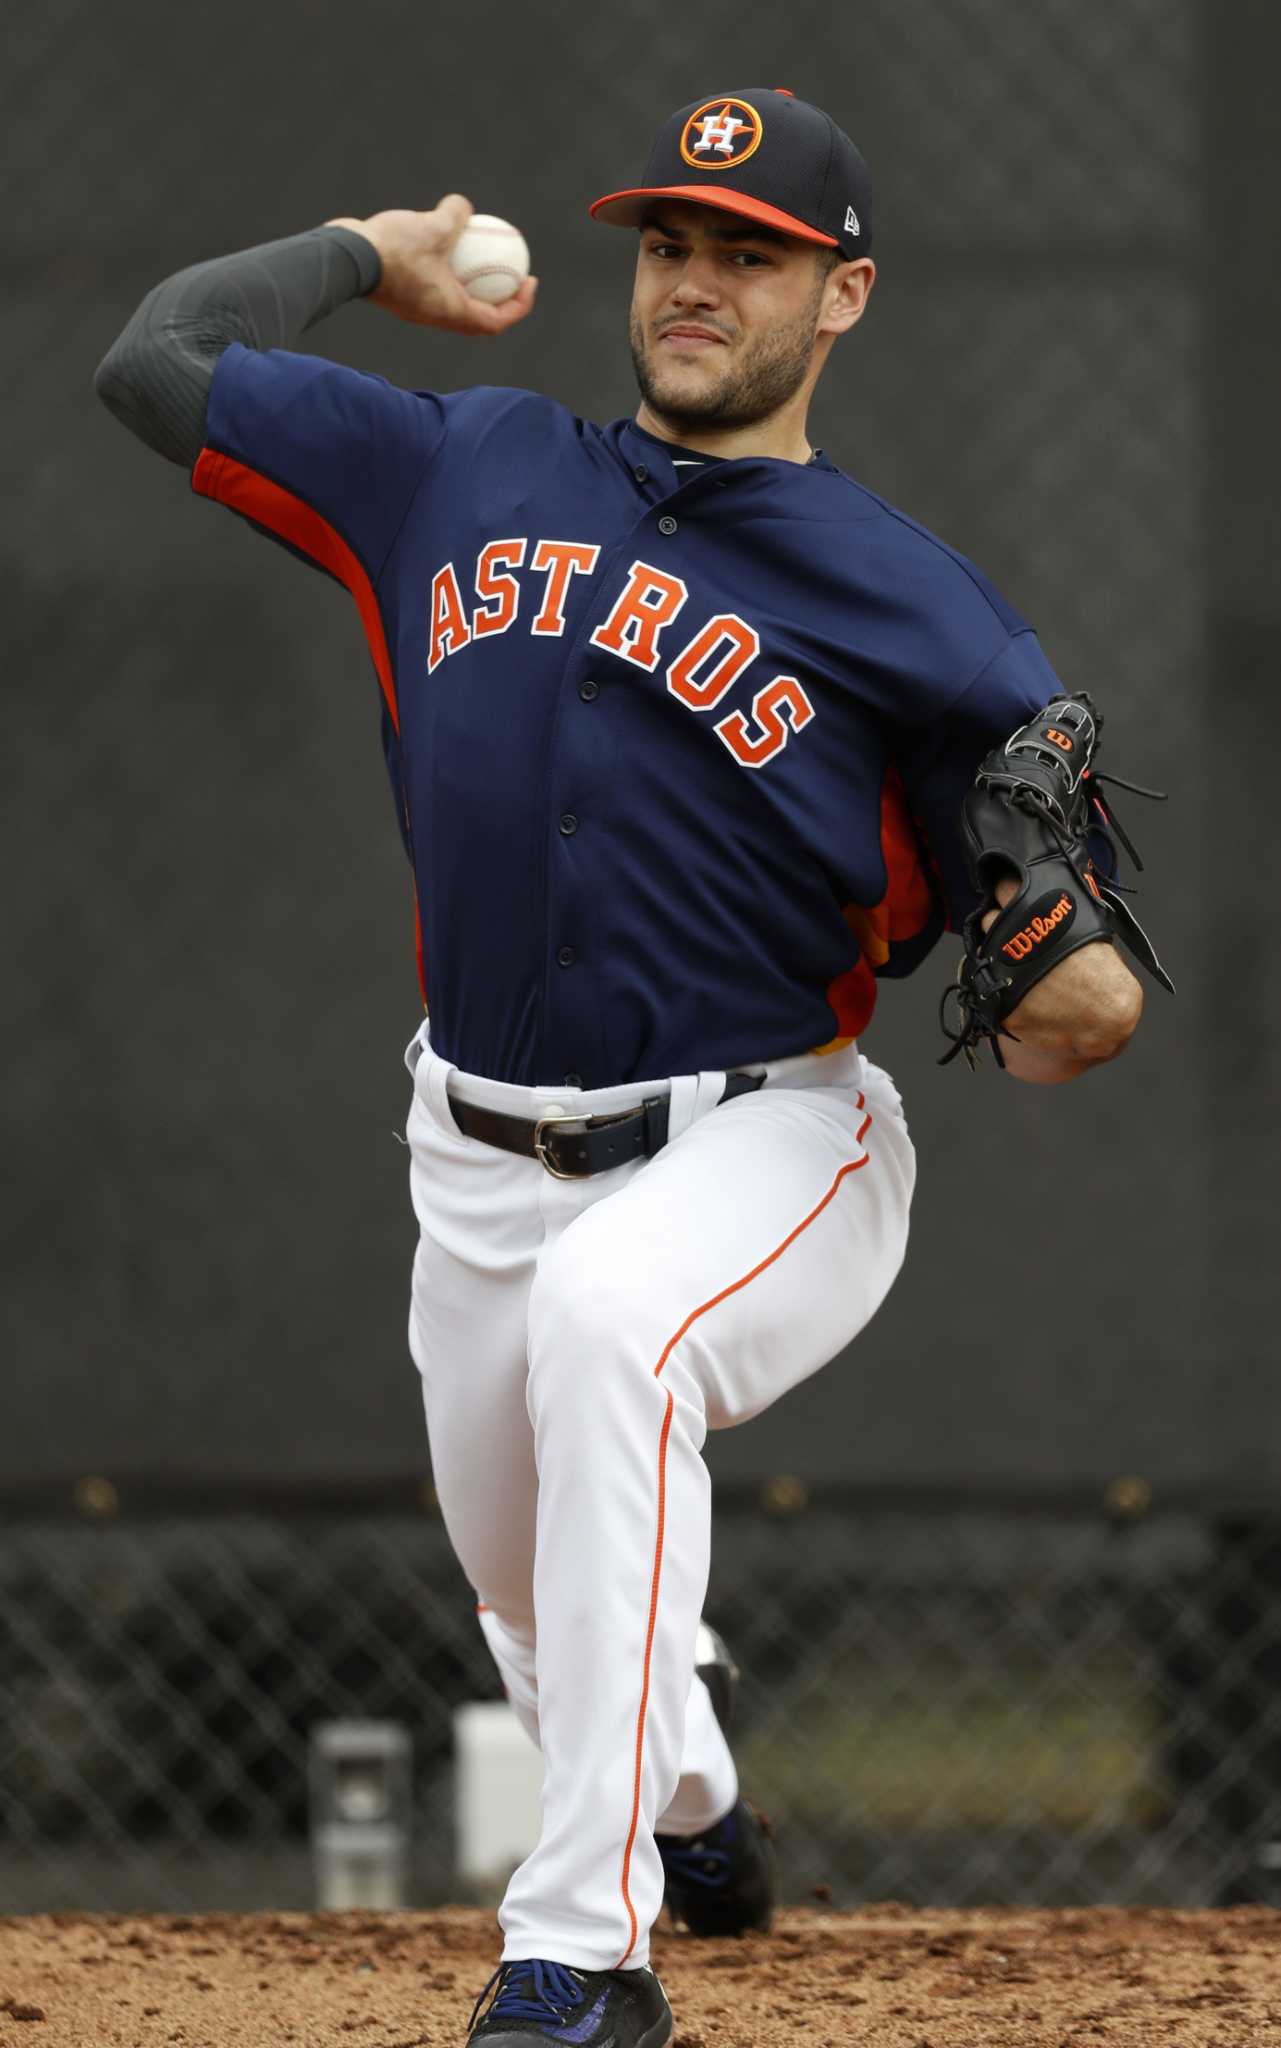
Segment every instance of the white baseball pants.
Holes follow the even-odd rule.
[[[412,1043],[411,1190],[421,1233],[413,1271],[409,1342],[423,1385],[434,1479],[450,1540],[478,1598],[483,1628],[512,1704],[544,1755],[542,1834],[513,1877],[500,1912],[506,1960],[539,1956],[590,1970],[644,1965],[664,1886],[654,1829],[693,1834],[727,1812],[738,1792],[732,1761],[694,1668],[696,1635],[709,1572],[711,1486],[701,1452],[707,1430],[746,1421],[834,1357],[871,1319],[904,1260],[914,1154],[893,1082],[854,1050],[769,1063],[762,1090],[721,1105],[723,1073],[594,1092],[520,1088],[458,1073],[432,1051],[424,1029]],[[670,1141],[656,1157],[575,1182],[557,1180],[536,1163],[461,1136],[450,1098],[524,1117],[609,1113],[670,1090]]]

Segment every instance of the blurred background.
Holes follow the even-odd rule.
[[[411,1902],[454,1897],[453,1709],[499,1692],[437,1515],[404,1326],[410,1254],[401,1048],[418,1021],[410,894],[377,742],[377,688],[346,596],[204,502],[96,404],[92,369],[147,288],[181,265],[317,223],[462,192],[525,229],[543,285],[537,317],[496,344],[412,331],[358,304],[311,333],[310,346],[410,385],[530,384],[601,420],[634,407],[624,328],[633,243],[588,221],[588,200],[638,175],[656,125],[676,105],[744,84],[783,84],[827,107],[871,162],[879,279],[868,316],[824,378],[816,436],[838,463],[971,555],[1036,626],[1062,678],[1095,692],[1107,716],[1106,766],[1173,793],[1124,812],[1149,866],[1141,912],[1176,978],[1120,1064],[1054,1092],[938,1066],[937,999],[953,947],[886,992],[865,1046],[900,1082],[921,1157],[915,1235],[904,1277],[858,1348],[755,1424],[712,1441],[719,1535],[708,1609],[744,1668],[738,1743],[746,1787],[774,1816],[790,1896],[961,1902],[1281,1899],[1281,1425],[1274,1180],[1278,1126],[1272,697],[1281,668],[1276,504],[1280,14],[1264,0],[870,0],[853,7],[658,0],[464,9],[223,0],[213,16],[142,0],[52,0],[11,20],[1,91],[6,160],[3,458],[3,1267],[0,1307],[0,1909],[309,1904],[306,1750],[317,1723],[345,1715],[395,1721],[413,1737]]]

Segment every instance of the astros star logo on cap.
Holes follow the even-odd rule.
[[[696,168],[727,168],[744,163],[756,150],[762,140],[763,126],[760,111],[747,101],[731,97],[705,102],[689,116],[680,137],[680,153],[685,161]]]

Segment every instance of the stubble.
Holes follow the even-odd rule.
[[[710,426],[740,427],[753,425],[774,415],[794,396],[808,373],[821,307],[825,277],[818,277],[809,304],[793,321],[775,326],[759,335],[748,349],[725,367],[720,378],[695,395],[682,388],[680,380],[655,368],[646,347],[644,334],[634,306],[630,315],[629,334],[634,370],[642,397],[651,411],[669,421],[677,430]]]

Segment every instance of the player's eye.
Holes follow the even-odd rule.
[[[766,266],[769,259],[755,251],[738,251],[732,253],[731,260],[740,267],[748,267],[752,268]]]
[[[648,252],[651,256],[662,258],[677,257],[684,253],[680,246],[669,242],[656,242],[649,245]]]

